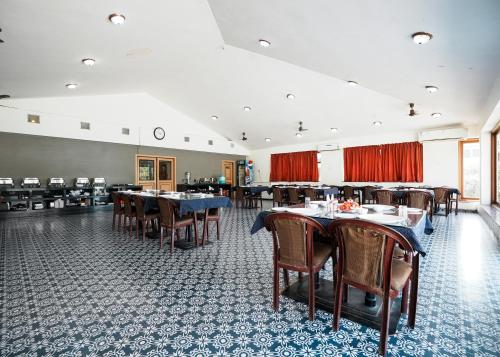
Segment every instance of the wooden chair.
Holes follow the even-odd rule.
[[[111,194],[113,205],[113,215],[112,228],[114,231],[116,223],[116,219],[118,216],[118,230],[121,230],[121,226],[122,218],[125,212],[124,210],[122,198],[123,195],[117,192],[112,192]]]
[[[407,206],[413,208],[418,208],[426,211],[429,215],[430,220],[432,221],[433,211],[432,203],[433,197],[429,192],[418,190],[410,190],[405,193],[405,198]]]
[[[392,191],[388,190],[376,190],[372,192],[374,199],[377,204],[388,205],[393,205],[395,202],[394,194]]]
[[[175,203],[169,199],[160,197],[158,199],[158,203],[160,210],[160,249],[163,249],[164,229],[170,230],[171,234],[170,241],[170,253],[173,252],[175,237],[180,238],[179,230],[182,228],[187,228],[194,225],[194,231],[195,245],[198,246],[197,219],[197,214],[183,216],[179,218]]]
[[[288,270],[296,271],[300,274],[304,272],[308,273],[309,307],[309,320],[314,320],[315,314],[315,274],[319,272],[333,253],[333,244],[322,243],[313,239],[313,234],[317,231],[323,236],[327,237],[327,231],[316,221],[311,218],[301,215],[290,213],[276,213],[267,216],[265,219],[265,227],[272,232],[273,238],[273,265],[274,269],[273,302],[273,307],[276,312],[279,308],[279,272],[280,268],[284,269],[285,279],[285,284],[288,288],[289,283],[288,276]]]
[[[308,187],[310,188],[304,188],[304,193],[305,197],[309,197],[311,201],[313,201],[318,200],[318,196],[316,190],[313,188]]]
[[[209,231],[208,226],[209,222],[216,222],[216,226],[217,240],[220,240],[220,208],[211,208],[202,213],[197,213],[197,219],[204,221],[202,239],[202,247],[205,243],[205,238],[208,242],[209,236]]]
[[[440,209],[440,205],[444,204],[445,206],[445,215],[448,216],[450,207],[449,204],[450,196],[450,192],[448,188],[444,187],[436,187],[433,189],[434,193],[434,212],[436,212]]]
[[[346,185],[348,186],[343,186],[343,200],[345,201],[349,199],[351,199],[355,201],[358,200],[359,203],[359,195],[355,194],[354,189],[352,186]]]
[[[338,331],[340,323],[340,316],[343,296],[347,296],[344,291],[349,285],[362,290],[382,297],[382,322],[380,335],[379,354],[385,356],[391,307],[389,299],[395,299],[401,290],[403,291],[401,309],[405,313],[407,308],[408,290],[409,282],[411,281],[410,306],[408,325],[413,329],[415,322],[418,282],[418,253],[412,261],[414,252],[412,247],[405,237],[390,228],[370,222],[357,219],[340,219],[332,222],[328,229],[332,237],[336,238],[339,250],[338,257],[334,308],[333,317],[333,330]],[[404,260],[394,259],[393,254],[396,243],[405,251]]]
[[[375,203],[375,199],[373,194],[376,189],[377,191],[377,187],[373,186],[364,186],[363,188],[362,203],[365,204],[371,203]]]
[[[122,195],[122,197],[123,202],[124,206],[124,233],[126,229],[127,218],[128,219],[129,229],[129,235],[131,239],[132,237],[132,224],[133,220],[137,218],[135,207],[132,203],[132,199],[131,199],[130,195],[125,195],[126,194]],[[137,225],[137,220],[136,223]]]
[[[277,187],[273,187],[273,207],[277,204],[280,208],[286,202],[285,200],[285,196],[283,190],[283,189]]]
[[[155,221],[160,218],[160,213],[157,211],[149,212],[145,212],[143,198],[139,195],[135,194],[134,197],[134,202],[136,209],[136,238],[139,239],[139,223],[142,227],[142,239],[144,242],[147,229],[148,229],[148,225],[152,226]]]
[[[299,189],[298,189],[294,187],[289,187],[287,188],[288,196],[288,203],[289,205],[293,205],[301,203],[301,201],[299,197]]]
[[[235,193],[236,207],[238,207],[238,204],[241,208],[245,207],[249,207],[249,203],[250,195],[241,187],[237,187]]]
[[[251,207],[258,208],[259,204],[259,200],[260,202],[260,208],[262,208],[263,207],[262,192],[260,192],[251,194],[250,195],[249,199],[251,200]]]

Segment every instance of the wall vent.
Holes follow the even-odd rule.
[[[122,135],[129,135],[130,133],[130,129],[128,128],[122,128]]]
[[[184,142],[190,142],[190,137],[186,136],[185,138],[184,136]]]
[[[28,114],[27,119],[28,123],[39,124],[40,124],[40,116],[31,114]]]
[[[84,130],[90,130],[90,123],[88,122],[81,122],[81,129]]]
[[[213,145],[213,140],[208,140],[208,145]]]

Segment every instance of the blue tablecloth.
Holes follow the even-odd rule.
[[[176,202],[179,211],[179,215],[181,216],[189,212],[197,211],[212,208],[229,208],[233,206],[229,198],[225,196],[219,196],[200,198],[174,199],[167,196],[162,196]],[[145,212],[149,212],[156,209],[159,209],[158,202],[158,197],[151,195],[139,195],[143,198],[144,204],[144,208]]]
[[[272,187],[266,186],[241,186],[245,192],[249,192],[252,194],[258,194],[263,192],[272,193]]]
[[[431,234],[433,231],[433,226],[427,214],[424,219],[420,220],[418,224],[412,228],[392,225],[386,225],[400,233],[408,240],[415,250],[419,252],[423,256],[427,255],[424,249],[420,243],[419,238],[422,234]],[[263,211],[258,214],[254,223],[251,229],[251,234],[254,234],[264,227],[264,220],[266,216],[275,212],[269,211]],[[327,229],[329,224],[333,221],[329,218],[317,217],[312,217],[317,221],[324,227]]]
[[[319,194],[324,196],[329,195],[333,195],[335,196],[339,194],[339,189],[336,187],[328,187],[324,188],[322,187],[314,188],[314,190]]]

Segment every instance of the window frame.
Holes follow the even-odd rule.
[[[459,140],[458,144],[459,158],[458,156],[459,166],[459,189],[461,193],[461,196],[460,201],[479,201],[481,197],[468,197],[464,196],[464,183],[463,160],[463,148],[464,144],[471,143],[479,143],[479,138],[469,138],[465,139]]]
[[[490,175],[491,189],[491,203],[499,207],[500,207],[500,197],[497,197],[497,175],[496,177],[497,171],[497,138],[500,133],[500,125],[497,125],[491,133],[491,171]]]

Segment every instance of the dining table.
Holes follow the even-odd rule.
[[[349,287],[349,301],[343,302],[342,311],[342,316],[372,328],[379,329],[381,321],[381,309],[382,299],[374,294],[367,293],[353,287]],[[384,224],[403,235],[413,247],[414,251],[412,258],[417,269],[417,276],[420,256],[425,257],[427,253],[420,240],[424,234],[431,235],[434,229],[426,211],[418,210],[409,214],[407,219],[397,224]],[[326,279],[317,277],[315,291],[316,301],[316,307],[329,312],[333,311],[335,289],[333,280]],[[283,291],[283,295],[308,305],[308,279],[305,277],[292,284]],[[332,213],[325,213],[319,211],[309,216],[326,228],[333,220],[347,218],[346,214]],[[401,315],[401,299],[397,298],[392,305],[389,331],[390,335],[396,333],[397,325]],[[278,207],[270,210],[261,211],[257,216],[251,229],[251,235],[255,234],[265,227],[264,220],[269,215],[277,212]],[[304,207],[303,204],[290,207],[278,209],[282,211],[294,212],[294,209]],[[354,214],[350,218],[354,218],[358,215]]]
[[[166,193],[133,192],[129,191],[120,191],[121,194],[139,195],[143,199],[144,209],[146,213],[159,209],[158,198],[165,198],[171,200],[176,206],[179,217],[191,212],[196,212],[203,211],[205,216],[203,229],[206,230],[208,222],[207,217],[209,209],[214,208],[232,208],[230,197],[211,194],[187,193],[172,192]],[[190,227],[188,227],[188,233],[184,239],[176,240],[174,244],[178,248],[186,250],[195,248],[196,246],[191,234]],[[159,238],[158,230],[153,226],[153,232],[146,234],[151,238]],[[211,244],[208,240],[206,243]]]

